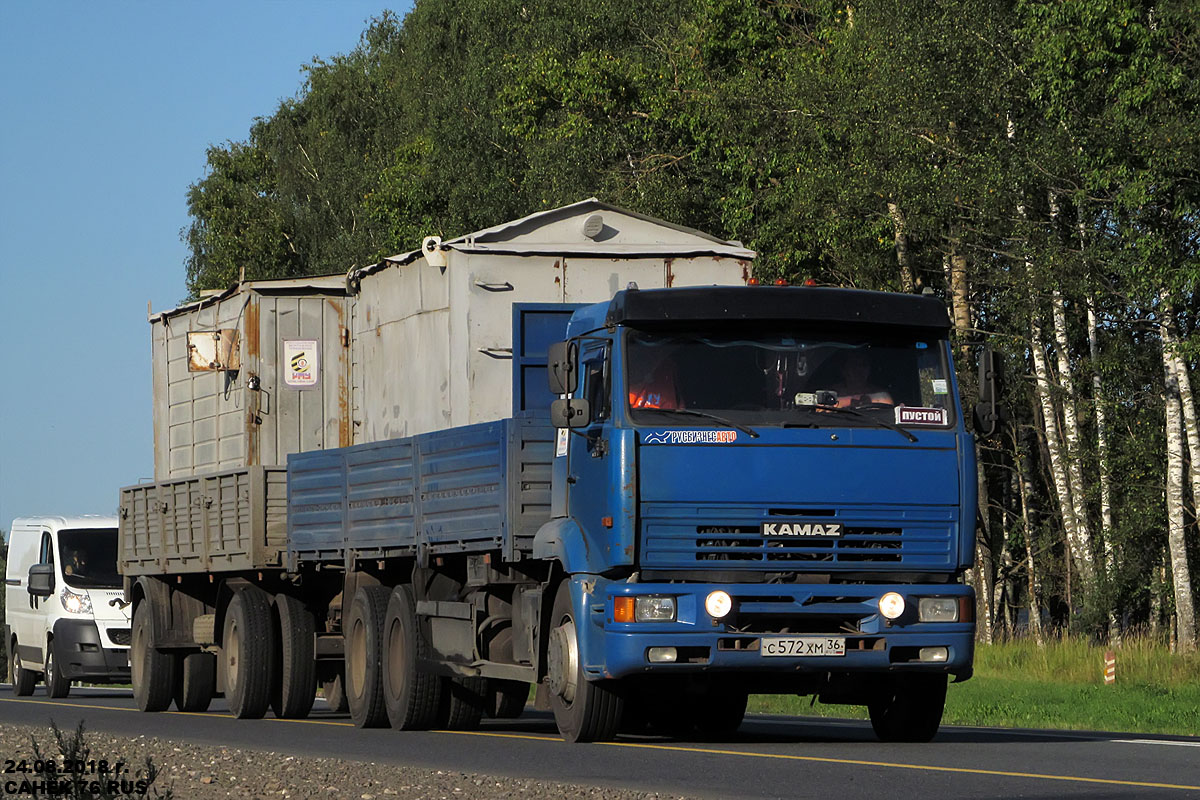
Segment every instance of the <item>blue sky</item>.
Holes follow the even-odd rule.
[[[187,225],[186,187],[203,176],[208,145],[246,138],[254,117],[272,115],[280,100],[297,95],[303,84],[302,65],[354,49],[367,21],[389,7],[402,16],[409,6],[354,0],[207,0],[203,3],[36,0],[2,0],[0,12],[0,352],[0,530],[7,531],[14,517],[42,514],[115,513],[119,488],[153,475],[148,301],[156,311],[172,307],[185,297],[185,248],[178,233]]]

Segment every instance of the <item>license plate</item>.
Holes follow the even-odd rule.
[[[763,657],[779,656],[784,657],[836,657],[845,655],[845,637],[764,637],[761,641],[760,652]]]

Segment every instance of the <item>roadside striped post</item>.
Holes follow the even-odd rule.
[[[1115,684],[1116,676],[1116,661],[1114,651],[1109,650],[1105,653],[1104,680],[1105,685],[1110,685]]]

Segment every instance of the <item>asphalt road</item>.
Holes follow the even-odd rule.
[[[16,698],[8,687],[0,687],[0,723],[71,726],[82,718],[91,730],[185,740],[207,745],[308,756],[317,756],[670,793],[703,798],[998,798],[1122,798],[1200,796],[1200,738],[973,728],[944,726],[934,742],[922,745],[878,744],[866,722],[750,715],[738,733],[719,741],[681,741],[657,737],[626,737],[608,744],[568,745],[559,739],[550,716],[530,711],[519,720],[485,721],[480,731],[419,733],[356,729],[345,715],[330,714],[320,699],[309,720],[235,720],[218,697],[209,713],[138,713],[129,690],[77,688],[65,700],[48,700],[40,687],[32,698]]]

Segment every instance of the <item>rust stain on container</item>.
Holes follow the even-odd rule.
[[[258,302],[254,297],[247,304],[245,312],[245,335],[247,354],[248,358],[256,358],[260,356],[260,312]]]
[[[343,347],[338,352],[339,369],[338,374],[338,431],[339,447],[351,446],[351,393],[349,377],[349,331],[344,327],[339,325],[339,333],[342,338]],[[343,308],[331,299],[330,303],[337,309],[339,322],[343,319]]]
[[[664,261],[666,273],[666,281],[665,285],[669,288],[672,287],[675,277],[673,271],[673,258],[668,258]]]
[[[250,375],[256,375],[259,368],[259,360],[261,348],[260,337],[260,310],[257,298],[251,296],[245,310],[245,344],[247,356],[247,366],[251,372],[247,376],[247,384]],[[259,402],[259,392],[247,388],[245,392],[246,398],[245,406],[246,412],[245,432],[246,436],[246,462],[247,466],[259,464],[259,431],[260,425],[258,416]]]
[[[748,284],[751,277],[750,266],[749,262],[743,260],[741,261],[742,271],[742,278],[743,282]]]

